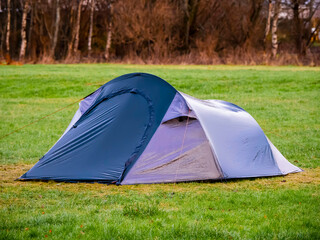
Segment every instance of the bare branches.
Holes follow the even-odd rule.
[[[232,0],[228,1],[214,0],[102,0],[5,0],[2,4],[3,13],[0,18],[4,23],[0,30],[1,48],[15,59],[26,59],[35,62],[51,62],[55,60],[71,62],[78,61],[124,61],[153,62],[158,63],[163,62],[182,61],[204,63],[227,63],[236,58],[242,59],[247,62],[246,56],[250,55],[256,58],[260,56],[264,58],[279,56],[283,53],[294,54],[298,53],[304,57],[314,49],[314,41],[320,41],[318,37],[320,21],[320,0]],[[259,54],[264,52],[269,54]]]

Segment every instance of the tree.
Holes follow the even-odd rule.
[[[95,4],[95,0],[91,0],[91,4],[90,19],[89,33],[88,38],[88,54],[89,58],[91,56],[92,44],[92,40],[93,24],[93,19]]]
[[[60,4],[59,0],[56,0],[56,14],[54,26],[54,34],[53,36],[51,48],[50,55],[51,58],[54,59],[54,56],[57,43],[58,39],[59,28],[60,24]]]
[[[11,0],[7,0],[7,21],[6,38],[6,46],[7,56],[10,56],[10,35],[11,19]]]
[[[271,18],[272,12],[272,0],[268,0],[268,10],[266,24],[265,32],[264,37],[264,49],[266,49],[266,45],[267,37],[269,33],[270,29]]]
[[[75,54],[78,50],[79,40],[80,24],[81,16],[81,12],[82,4],[83,0],[80,0],[79,2],[78,9],[76,25],[75,30],[76,28],[75,35],[75,39],[73,51]]]
[[[265,0],[250,0],[248,4],[250,6],[249,9],[248,13],[243,15],[241,29],[242,27],[242,36],[243,36],[239,43],[241,47],[246,48],[250,44],[251,44],[252,39],[251,39],[256,29],[256,25],[258,24],[260,14],[262,7],[263,1]],[[241,14],[241,12],[240,12],[236,14]]]
[[[305,29],[303,37],[302,53],[305,54],[306,54],[307,50],[310,46],[312,42],[311,41],[312,38],[320,26],[320,20],[314,28],[314,30],[312,30],[312,19],[316,11],[319,9],[320,5],[320,1],[310,0],[308,4],[307,5],[307,10],[308,14],[304,20]]]
[[[77,61],[81,58],[81,51],[87,48],[88,56],[92,58],[93,52],[97,61],[110,61],[111,55],[118,60],[125,60],[141,62],[166,63],[180,62],[208,64],[215,63],[262,63],[265,59],[260,53],[271,45],[270,53],[274,59],[281,46],[281,52],[286,52],[290,54],[297,53],[304,63],[311,62],[320,63],[320,58],[317,54],[319,47],[311,43],[319,39],[314,37],[319,31],[320,25],[319,8],[320,0],[231,0],[227,1],[215,0],[68,0],[0,0],[0,23],[0,47],[7,59],[14,58],[27,59],[34,62],[51,62],[55,60]],[[275,8],[278,3],[281,7],[281,15]],[[283,42],[278,47],[278,41]]]
[[[81,9],[83,0],[79,0],[77,7],[77,12],[75,24],[73,24],[74,18],[73,1],[71,4],[70,24],[71,30],[72,28],[71,35],[71,40],[69,41],[68,48],[68,54],[67,59],[73,58],[76,56],[74,56],[78,51],[79,39],[80,27],[81,13]]]
[[[108,0],[107,6],[108,12],[107,21],[108,19],[107,26],[107,40],[106,44],[104,57],[108,62],[110,55],[110,50],[112,39],[112,30],[113,8],[113,2],[112,0]]]
[[[320,5],[320,1],[308,0],[291,0],[288,4],[291,8],[293,12],[293,17],[294,35],[296,50],[297,54],[305,55],[308,47],[310,46],[310,41],[312,37],[311,25],[311,21],[313,16],[319,7]]]
[[[190,31],[195,21],[197,14],[197,13],[199,2],[198,0],[184,0],[184,7],[183,7],[185,15],[185,38],[184,40],[186,49],[189,49],[189,45]]]
[[[272,57],[275,58],[277,53],[278,47],[277,28],[278,30],[278,20],[281,7],[280,2],[280,0],[275,0],[274,13],[273,12],[272,30]]]
[[[29,9],[29,0],[26,0],[25,3],[23,10],[22,20],[21,29],[21,42],[20,53],[19,57],[20,61],[23,61],[25,57],[27,42],[26,34],[27,16]]]

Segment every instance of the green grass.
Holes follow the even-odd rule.
[[[232,102],[244,108],[255,118],[270,139],[289,161],[302,168],[306,172],[280,177],[209,183],[193,183],[128,186],[109,186],[101,184],[73,184],[49,182],[18,182],[14,180],[31,167],[54,144],[64,131],[77,108],[76,104],[16,133],[0,140],[0,239],[24,239],[33,238],[72,239],[76,238],[93,239],[320,239],[320,88],[320,68],[299,67],[237,66],[173,66],[83,64],[79,65],[44,65],[0,66],[0,137],[16,129],[63,107],[87,95],[106,82],[122,74],[133,72],[148,72],[162,77],[179,90],[193,96],[204,99],[219,99]]]

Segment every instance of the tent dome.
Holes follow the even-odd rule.
[[[217,100],[200,100],[179,92],[164,80],[151,74],[141,73],[133,73],[118,77],[102,86],[79,103],[79,107],[67,129],[57,142],[30,170],[20,177],[21,180],[51,180],[71,182],[86,181],[123,184],[157,183],[255,177],[283,175],[301,171],[301,169],[289,163],[265,135],[260,127],[253,117],[240,107],[228,102]]]

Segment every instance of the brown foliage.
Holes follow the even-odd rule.
[[[289,0],[281,1],[281,12],[277,32],[277,42],[278,46],[275,57],[271,60],[271,36],[266,33],[269,10],[269,3],[274,4],[275,0],[236,0],[225,1],[211,0],[95,0],[93,6],[91,0],[31,0],[11,1],[1,1],[0,21],[4,23],[0,27],[0,57],[8,53],[11,59],[18,59],[22,43],[27,42],[24,61],[36,63],[69,62],[102,62],[106,61],[140,63],[170,63],[223,64],[300,64],[318,65],[320,61],[319,56],[319,47],[313,43],[320,40],[316,36],[320,29],[319,4],[320,0]],[[30,7],[27,12],[26,25],[22,24],[23,20],[23,11],[27,1]],[[10,49],[5,39],[9,37]],[[90,31],[90,22],[92,18],[93,26]],[[7,26],[10,26],[10,34],[7,33]],[[25,35],[21,34],[23,26],[24,30]],[[10,24],[8,24],[8,16],[10,16]],[[25,36],[23,41],[21,36]]]

